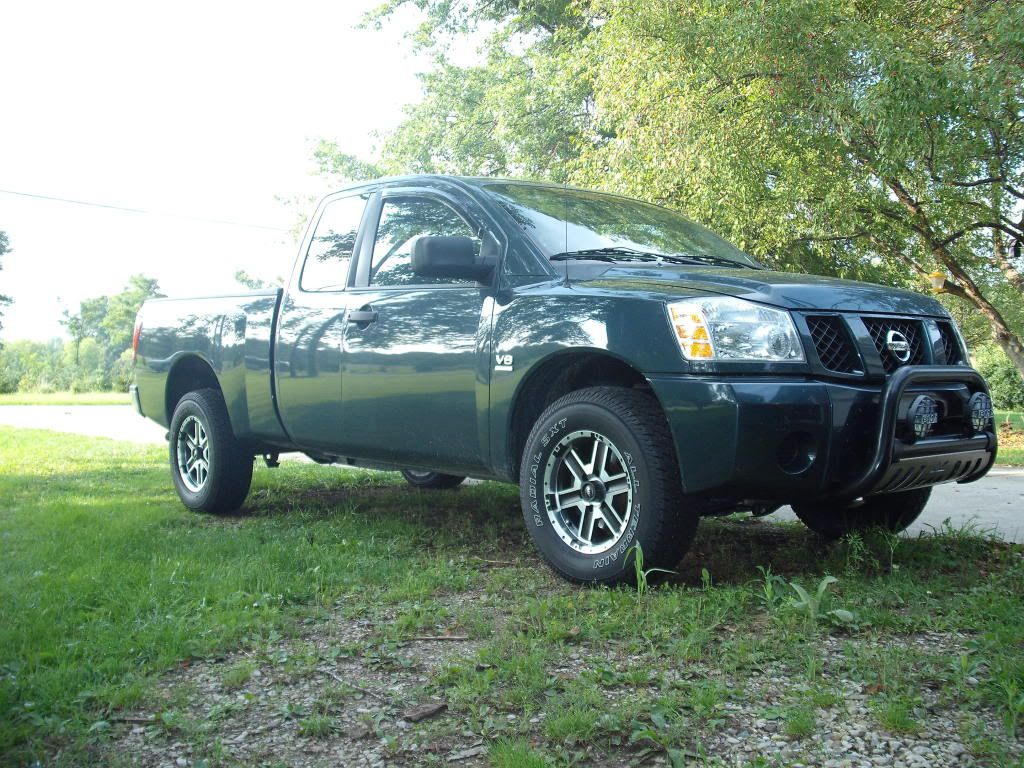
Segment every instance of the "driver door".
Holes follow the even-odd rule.
[[[355,284],[347,293],[349,316],[344,335],[342,362],[342,431],[353,456],[417,468],[466,473],[486,468],[488,458],[488,404],[490,289],[468,280],[420,277],[412,271],[411,252],[417,238],[427,235],[475,237],[479,248],[479,227],[471,224],[468,212],[451,198],[432,192],[396,190],[383,193],[375,228],[372,221],[367,231],[375,233],[373,247],[361,249]]]

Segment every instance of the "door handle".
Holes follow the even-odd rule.
[[[368,305],[357,310],[353,310],[348,313],[348,322],[361,325],[367,325],[377,321],[379,315],[378,311],[374,310]]]

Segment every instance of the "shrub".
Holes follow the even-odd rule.
[[[974,365],[988,382],[995,407],[1006,410],[1024,410],[1024,379],[1003,351],[993,344],[978,347],[974,352]]]

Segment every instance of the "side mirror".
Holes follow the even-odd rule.
[[[471,238],[463,236],[422,236],[414,244],[412,254],[412,268],[415,275],[431,278],[453,278],[485,282],[489,281],[498,260],[498,244],[490,234],[485,232],[482,236],[482,242],[477,253],[477,243]]]

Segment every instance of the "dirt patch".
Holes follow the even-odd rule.
[[[173,766],[226,764],[285,764],[291,766],[377,766],[451,760],[483,744],[476,735],[459,727],[457,718],[446,710],[446,702],[427,690],[434,675],[453,657],[475,654],[481,643],[463,636],[425,635],[430,638],[388,642],[381,639],[382,621],[336,619],[318,625],[299,637],[217,659],[193,662],[164,677],[148,704],[119,718],[111,754],[132,756],[132,763],[142,766]],[[458,760],[462,766],[482,765],[484,750]]]

